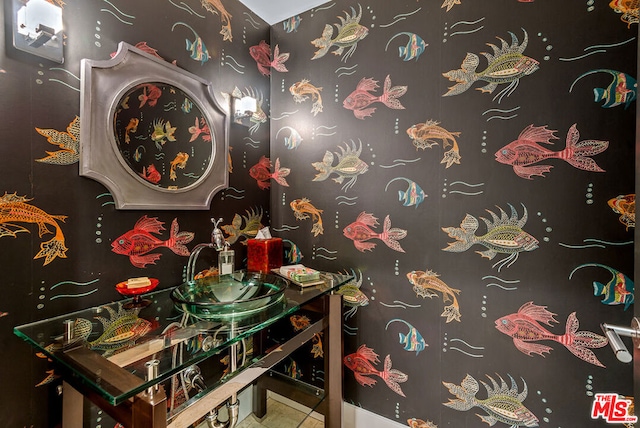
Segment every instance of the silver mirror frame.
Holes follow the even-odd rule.
[[[114,198],[116,209],[170,209],[174,210],[209,209],[213,196],[228,185],[229,114],[227,109],[222,108],[215,97],[210,83],[202,78],[132,46],[124,42],[120,42],[115,56],[108,60],[81,59],[81,80],[80,175],[94,179],[107,187]],[[149,82],[161,82],[175,86],[190,96],[204,114],[210,127],[212,142],[211,160],[200,178],[190,186],[178,189],[171,189],[155,186],[136,175],[126,163],[119,151],[115,136],[113,119],[116,107],[125,93],[137,85]]]

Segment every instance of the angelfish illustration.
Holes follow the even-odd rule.
[[[387,330],[390,324],[394,322],[400,322],[405,324],[409,329],[408,333],[404,334],[399,332],[399,342],[404,345],[404,349],[408,351],[415,351],[417,356],[419,352],[425,349],[428,345],[425,341],[423,337],[417,330],[413,325],[402,319],[394,318],[387,323],[384,330]]]
[[[417,60],[424,51],[428,45],[421,37],[414,33],[404,32],[400,32],[391,37],[391,38],[387,43],[385,50],[386,52],[388,47],[392,40],[399,36],[404,35],[409,36],[409,40],[406,46],[399,46],[399,57],[403,59],[403,61],[409,61],[413,59]]]
[[[192,27],[187,24],[183,22],[176,22],[171,29],[173,31],[177,25],[182,25],[188,28],[193,32],[195,39],[192,41],[188,39],[185,39],[186,45],[186,50],[190,52],[190,57],[195,60],[201,62],[201,65],[208,61],[210,57],[209,53],[204,43],[197,33]]]
[[[605,265],[596,263],[588,263],[577,266],[570,274],[568,279],[572,279],[573,274],[578,270],[584,267],[600,267],[609,271],[612,277],[605,285],[597,281],[593,281],[594,296],[604,296],[600,303],[608,305],[617,305],[624,304],[624,310],[627,310],[634,301],[634,284],[633,280],[623,273],[615,269]]]
[[[576,83],[585,76],[597,73],[609,73],[613,78],[609,85],[605,88],[593,88],[595,102],[604,101],[601,108],[610,108],[624,104],[625,111],[632,102],[636,100],[637,96],[637,82],[635,78],[625,73],[610,69],[596,69],[584,73],[575,79],[570,87],[569,92],[571,92]]]
[[[414,206],[417,208],[419,204],[423,202],[427,196],[424,192],[422,188],[415,182],[407,178],[403,177],[397,177],[390,180],[385,187],[385,191],[387,191],[389,185],[394,181],[399,180],[403,180],[408,183],[408,187],[406,191],[398,190],[398,197],[399,201],[403,202],[403,206]]]

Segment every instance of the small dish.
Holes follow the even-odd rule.
[[[141,287],[129,288],[126,281],[118,283],[115,287],[119,294],[124,296],[129,297],[133,296],[133,300],[122,306],[126,309],[136,308],[140,308],[145,307],[151,304],[151,300],[143,299],[141,297],[142,294],[147,293],[154,290],[159,284],[159,280],[155,278],[149,278],[151,284],[147,286]]]

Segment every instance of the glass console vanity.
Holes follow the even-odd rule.
[[[128,299],[16,327],[13,332],[53,361],[55,372],[63,378],[63,428],[83,427],[83,398],[87,398],[126,427],[144,428],[186,427],[208,415],[249,385],[255,384],[253,410],[258,417],[265,416],[265,390],[269,389],[297,400],[308,392],[300,402],[324,414],[326,427],[340,427],[342,400],[342,298],[333,292],[353,278],[349,275],[323,274],[324,284],[302,288],[292,284],[284,290],[283,299],[276,305],[269,305],[270,309],[253,311],[240,317],[206,317],[176,301],[171,288],[146,294],[147,306]],[[321,350],[324,356],[324,388],[318,388],[294,381],[288,376],[271,375],[271,369],[304,344],[313,343],[321,339]],[[278,325],[291,324],[292,319],[305,320],[286,336]],[[220,361],[230,361],[228,369]]]

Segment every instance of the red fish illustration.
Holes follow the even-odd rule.
[[[147,103],[151,108],[157,104],[158,100],[162,94],[162,92],[158,86],[151,84],[142,84],[143,91],[144,92],[137,97],[140,102],[139,108],[142,108]]]
[[[249,47],[249,52],[252,58],[256,61],[258,69],[263,76],[270,76],[270,67],[280,72],[286,72],[288,71],[284,63],[289,59],[290,53],[284,53],[280,54],[278,45],[275,46],[273,54],[273,61],[271,58],[271,49],[269,44],[264,39],[257,45]]]
[[[399,228],[391,228],[391,222],[388,214],[385,218],[382,233],[377,233],[370,228],[379,225],[376,217],[363,211],[359,215],[355,221],[344,228],[343,232],[344,236],[354,241],[355,248],[362,252],[366,250],[371,250],[377,245],[374,243],[363,242],[375,238],[382,240],[388,247],[396,251],[405,252],[397,241],[407,236],[407,231]]]
[[[343,107],[353,111],[356,118],[363,119],[370,116],[375,112],[376,108],[365,108],[375,102],[380,102],[392,109],[405,109],[398,99],[407,92],[407,86],[391,86],[390,76],[387,75],[384,82],[383,94],[378,97],[370,93],[376,90],[379,86],[377,81],[370,78],[365,78],[361,79],[356,88],[343,102]]]
[[[143,171],[140,175],[146,180],[154,184],[157,184],[161,179],[161,175],[157,169],[156,169],[155,165],[152,164],[147,167],[143,167]]]
[[[521,132],[517,140],[513,141],[495,153],[496,160],[501,163],[513,166],[514,172],[522,178],[531,179],[535,174],[542,177],[551,170],[552,166],[548,165],[531,165],[549,158],[555,158],[564,160],[574,167],[591,172],[604,172],[591,157],[604,151],[608,148],[608,141],[590,140],[579,141],[580,134],[574,123],[567,133],[565,150],[555,152],[547,149],[537,143],[552,144],[550,139],[558,139],[554,134],[556,131],[547,129],[546,125],[541,127],[530,125]]]
[[[271,160],[263,155],[260,159],[259,162],[250,168],[249,173],[252,178],[256,179],[258,185],[260,189],[267,189],[270,187],[270,183],[269,179],[272,178],[279,184],[285,186],[289,186],[285,178],[290,172],[289,168],[280,167],[280,163],[279,158],[276,159],[275,164],[275,170],[272,174],[270,170],[271,166]]]
[[[156,217],[150,218],[145,215],[138,220],[133,228],[116,239],[112,244],[112,251],[118,254],[129,256],[131,263],[136,267],[143,268],[148,264],[154,264],[159,259],[161,255],[156,253],[150,254],[146,254],[160,247],[164,247],[168,248],[178,255],[185,256],[189,256],[190,252],[185,245],[193,240],[194,236],[193,232],[179,232],[179,228],[177,218],[172,221],[170,232],[170,237],[165,241],[161,240],[154,236],[161,233],[165,229],[162,222],[158,221]]]
[[[551,351],[551,347],[539,344],[531,343],[546,340],[554,341],[563,345],[578,358],[595,365],[605,367],[591,350],[586,348],[600,348],[606,346],[608,342],[605,337],[589,331],[578,331],[579,323],[574,311],[568,316],[566,324],[566,331],[564,335],[556,335],[541,326],[540,322],[550,326],[558,320],[554,319],[555,314],[547,310],[545,306],[536,305],[532,302],[527,302],[519,308],[518,312],[501,318],[495,321],[496,328],[501,332],[513,338],[516,348],[527,355],[536,354],[543,356]]]
[[[354,372],[355,379],[362,386],[372,386],[376,384],[376,380],[369,377],[373,375],[378,376],[384,381],[391,390],[404,397],[406,397],[399,384],[408,380],[408,376],[404,373],[396,369],[392,369],[392,363],[389,355],[385,356],[383,372],[378,370],[372,365],[379,362],[378,355],[370,348],[363,344],[355,352],[344,357],[344,365]]]

